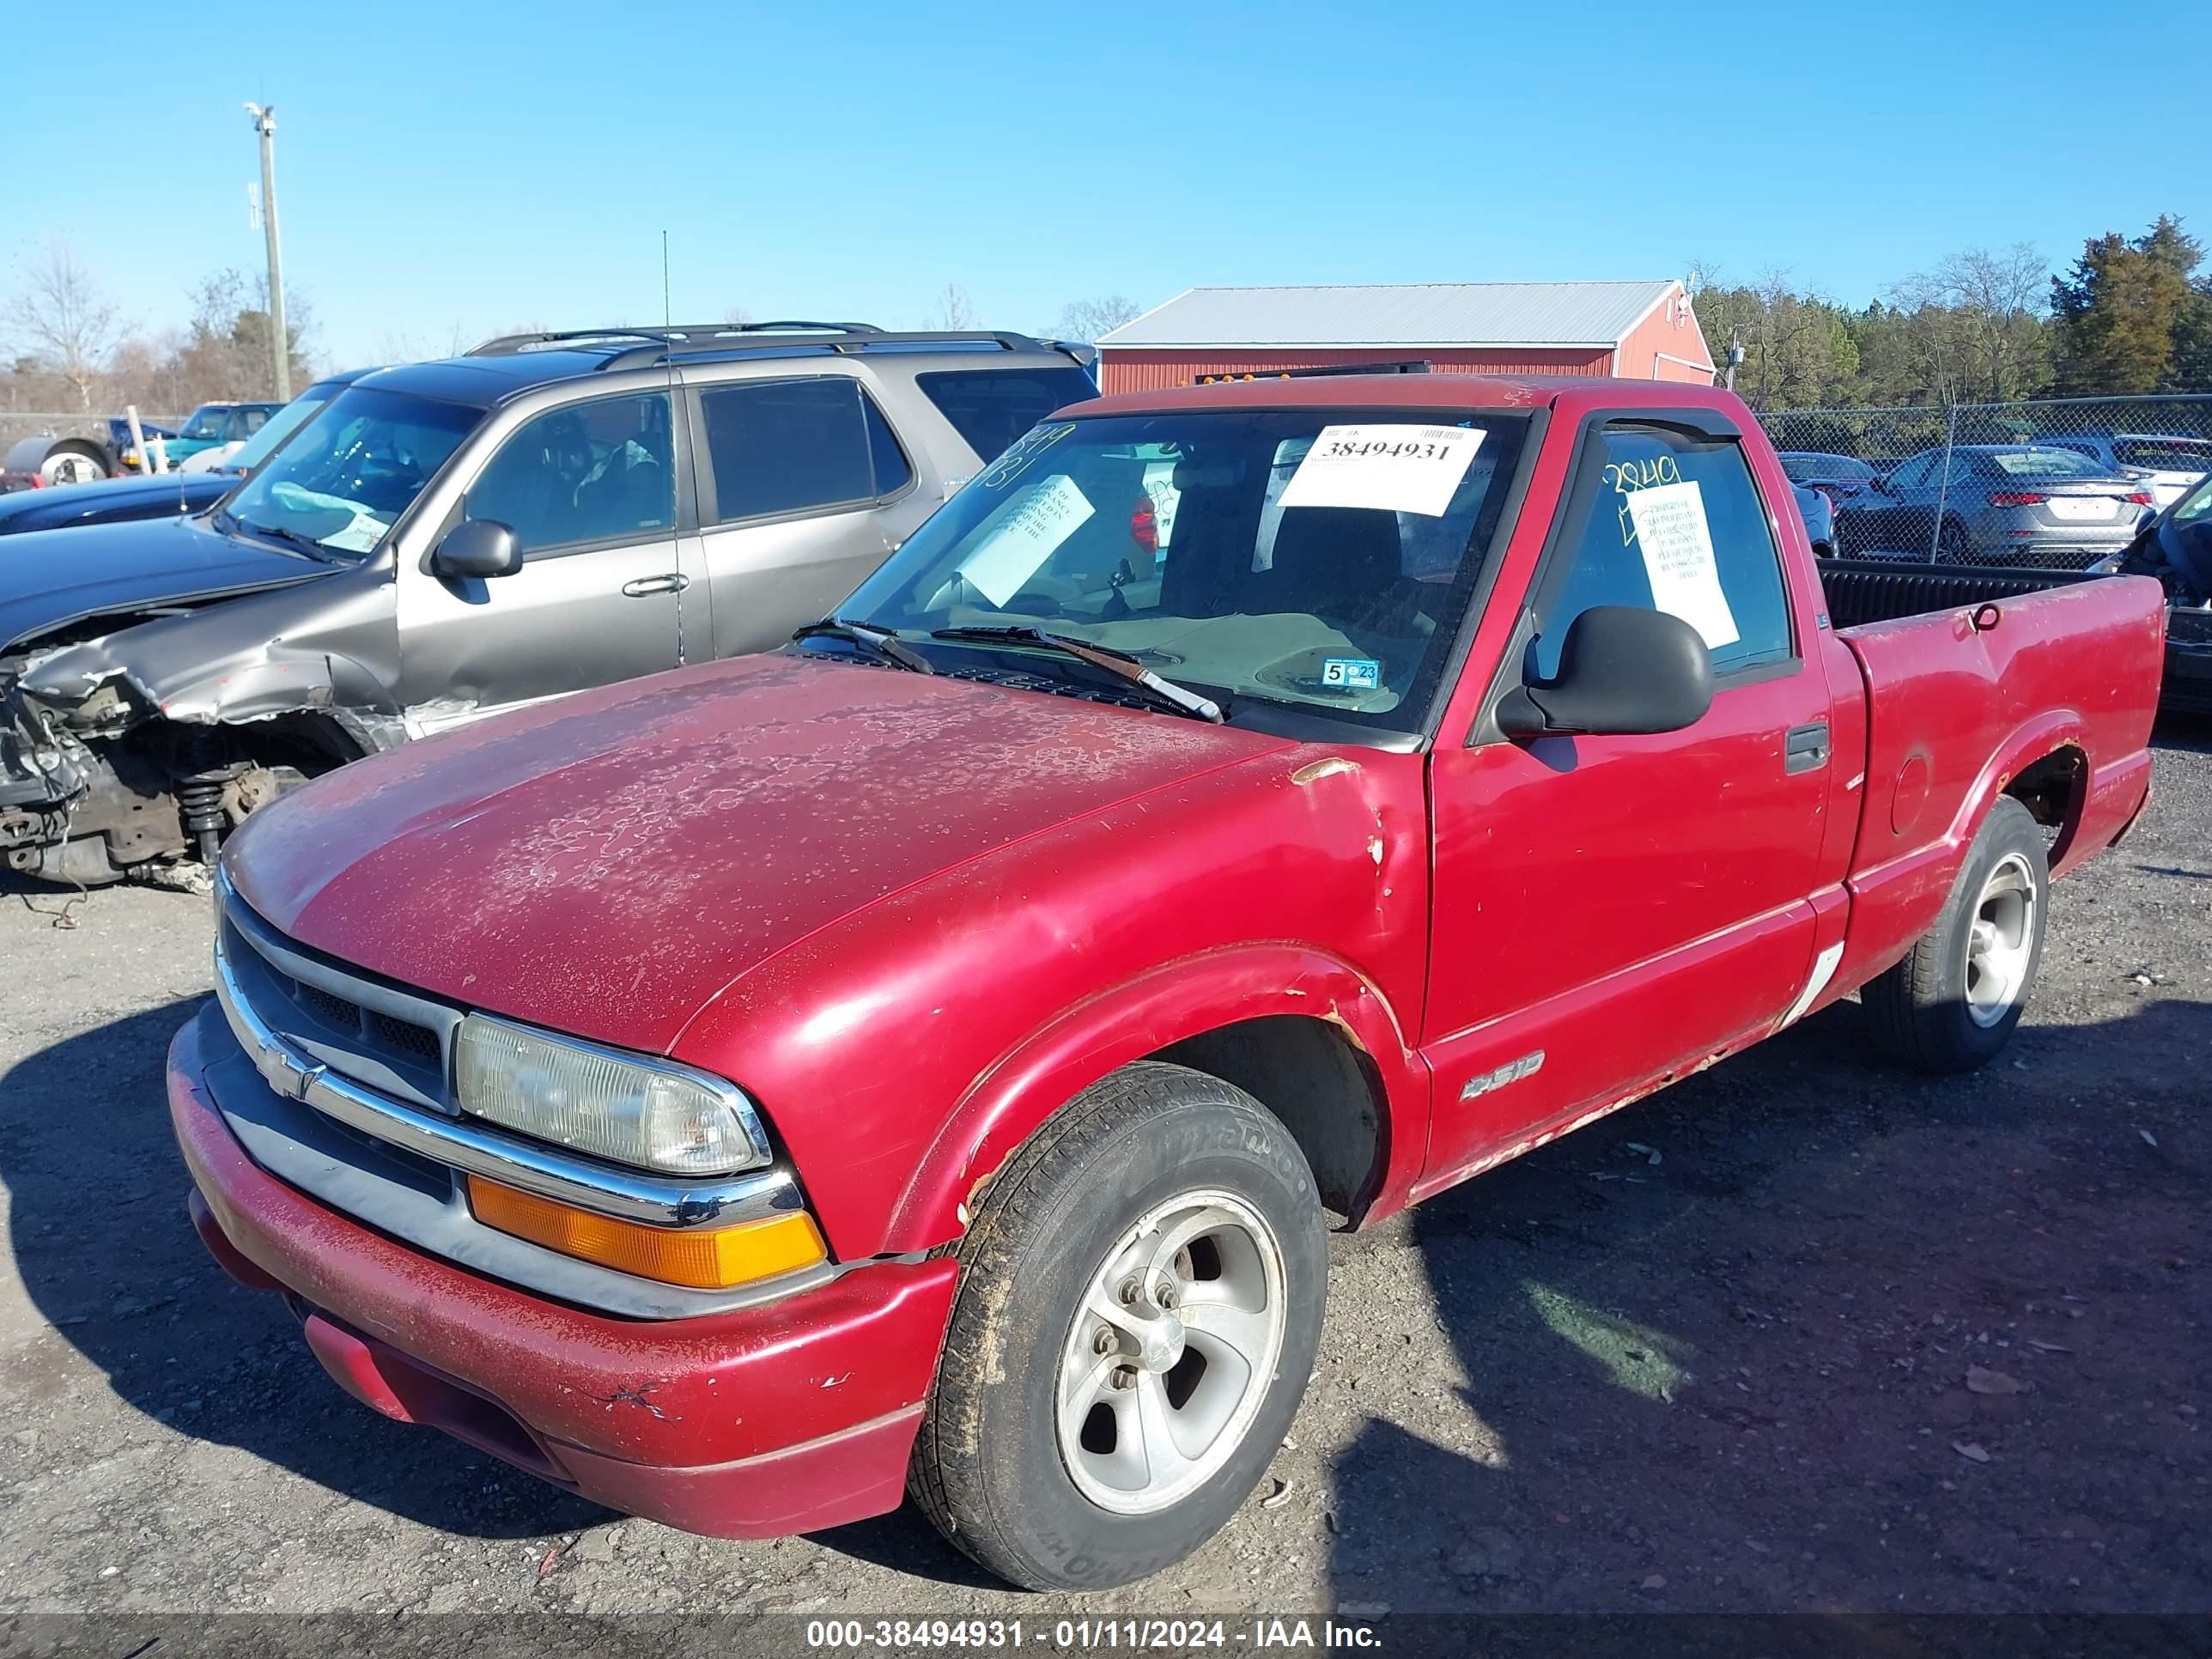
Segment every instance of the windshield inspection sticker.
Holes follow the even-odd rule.
[[[1699,484],[1690,480],[1628,491],[1626,500],[1637,544],[1647,572],[1656,607],[1692,624],[1711,650],[1738,641],[1740,635],[1721,584]]]
[[[1332,657],[1323,659],[1322,684],[1328,689],[1346,690],[1372,690],[1379,688],[1381,664],[1378,660]]]
[[[1004,607],[1051,556],[1097,509],[1066,475],[1054,475],[1042,483],[1029,486],[976,548],[957,567],[959,573],[994,606]]]
[[[1374,508],[1442,517],[1485,436],[1481,429],[1445,426],[1377,424],[1323,427],[1280,495],[1280,506]]]

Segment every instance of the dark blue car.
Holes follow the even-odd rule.
[[[100,482],[21,490],[0,495],[0,535],[196,513],[214,505],[342,389],[371,370],[363,369],[331,376],[315,383],[273,416],[243,446],[208,471],[114,477]],[[149,439],[161,428],[144,428]]]

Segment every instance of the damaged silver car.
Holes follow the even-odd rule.
[[[1084,349],[1002,333],[891,334],[860,325],[775,324],[507,336],[460,358],[370,374],[341,392],[222,503],[193,517],[22,534],[0,544],[0,851],[16,872],[91,885],[213,854],[223,835],[258,806],[319,771],[482,715],[696,660],[772,648],[843,597],[969,475],[1054,408],[1094,395]]]

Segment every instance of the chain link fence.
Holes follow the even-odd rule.
[[[1759,417],[1793,481],[1826,495],[1835,510],[1838,556],[2054,569],[2085,569],[2124,548],[2144,520],[2183,495],[2212,468],[2212,394],[1775,411]]]

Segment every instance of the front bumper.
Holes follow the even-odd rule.
[[[387,1416],[438,1427],[530,1473],[611,1507],[712,1536],[770,1536],[833,1526],[895,1509],[950,1310],[956,1267],[950,1259],[878,1264],[768,1305],[683,1320],[631,1321],[596,1315],[523,1292],[400,1244],[308,1198],[254,1165],[219,1112],[205,1078],[199,1022],[180,1030],[170,1050],[166,1082],[173,1126],[193,1182],[192,1220],[213,1255],[242,1285],[279,1291],[304,1322],[310,1348],[344,1389]]]
[[[2164,709],[2197,714],[2212,714],[2212,619],[2197,613],[2170,611],[2160,704]]]

